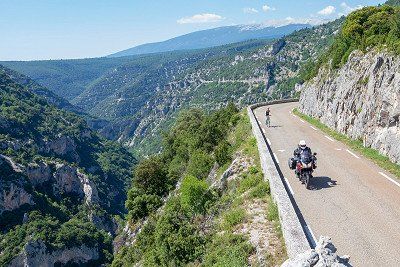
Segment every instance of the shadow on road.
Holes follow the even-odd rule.
[[[325,189],[333,187],[337,185],[337,181],[333,180],[329,177],[324,176],[321,176],[317,177],[313,177],[313,179],[311,181],[310,189],[313,190],[318,190]]]

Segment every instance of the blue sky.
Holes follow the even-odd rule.
[[[24,60],[97,57],[102,56],[137,45],[150,42],[161,41],[173,37],[198,30],[228,25],[258,23],[277,25],[290,22],[304,22],[319,23],[325,20],[331,20],[360,6],[373,5],[385,2],[381,0],[307,0],[303,1],[289,0],[169,0],[66,0],[0,0],[0,60]]]

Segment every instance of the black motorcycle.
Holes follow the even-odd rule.
[[[310,183],[312,178],[313,178],[312,174],[314,170],[316,167],[317,158],[316,157],[317,153],[312,154],[307,151],[303,151],[305,152],[301,153],[300,157],[296,159],[292,158],[289,161],[289,166],[291,169],[295,169],[296,174],[301,182],[305,185],[307,189],[310,189]]]

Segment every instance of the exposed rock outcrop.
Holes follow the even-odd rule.
[[[45,144],[43,148],[43,151],[47,153],[54,153],[55,155],[62,156],[67,156],[74,161],[79,163],[80,161],[79,155],[76,151],[77,146],[74,140],[68,136],[59,136],[59,137],[53,140],[45,142]]]
[[[89,180],[87,176],[79,172],[77,168],[68,165],[62,164],[57,164],[56,169],[54,176],[55,180],[54,189],[55,194],[75,194],[81,197],[85,197],[87,203],[98,202],[98,194],[96,186]]]
[[[20,167],[9,158],[2,155],[0,155],[0,169],[3,171],[0,174],[0,215],[5,211],[12,211],[26,204],[31,205],[35,205],[32,195],[26,191],[24,177],[22,176]]]
[[[26,204],[31,205],[35,205],[32,195],[25,190],[21,181],[15,182],[5,182],[0,183],[0,215],[5,211],[12,211]]]
[[[300,111],[310,116],[320,119],[322,123],[354,139],[362,139],[365,145],[378,150],[381,154],[386,155],[394,162],[400,163],[400,127],[399,123],[400,109],[400,58],[385,51],[379,52],[374,50],[364,54],[359,51],[353,52],[344,66],[338,70],[333,70],[326,67],[321,69],[316,77],[302,86],[302,94],[300,100]]]
[[[312,267],[310,266],[319,267],[341,267],[350,266],[349,261],[350,257],[346,255],[346,256],[339,257],[336,253],[336,248],[332,242],[331,238],[327,237],[321,236],[317,244],[316,248],[305,252],[299,255],[293,259],[289,259],[280,267]]]
[[[35,163],[29,164],[27,168],[26,169],[26,173],[28,178],[34,187],[35,186],[40,185],[52,179],[52,171],[50,167],[47,163],[41,162],[39,163]]]
[[[50,252],[43,241],[39,240],[35,241],[31,241],[26,244],[22,252],[15,258],[12,261],[9,265],[9,267],[33,267],[37,266],[46,267],[51,267],[56,265],[63,265],[70,264],[81,265],[89,262],[90,261],[99,259],[99,253],[97,248],[90,248],[84,245],[78,247],[74,247],[67,249],[63,249],[57,250]]]

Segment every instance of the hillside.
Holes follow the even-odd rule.
[[[48,103],[45,98],[36,95],[26,88],[15,82],[20,76],[13,72],[10,77],[7,70],[0,69],[0,222],[0,265],[22,266],[25,262],[30,266],[62,264],[102,264],[112,260],[112,236],[116,234],[118,227],[117,217],[125,213],[126,190],[130,184],[131,174],[135,159],[119,145],[102,139],[88,128],[85,121],[77,115],[62,110]],[[30,85],[29,81],[24,78],[25,84]],[[42,93],[45,88],[36,88]]]
[[[346,20],[342,29],[329,51],[335,51],[335,53],[328,53],[322,57],[320,69],[315,76],[303,85],[300,103],[302,112],[319,120],[332,129],[348,137],[362,147],[375,149],[380,153],[372,158],[380,162],[385,161],[384,167],[391,166],[382,155],[386,156],[393,162],[400,164],[399,128],[400,100],[398,90],[400,83],[399,71],[400,59],[400,31],[398,26],[398,18],[400,14],[400,9],[387,6],[367,7],[350,14]],[[367,155],[376,155],[371,149]],[[398,167],[390,168],[394,172]]]
[[[80,94],[69,100],[74,104],[94,116],[109,120],[111,124],[105,125],[100,131],[102,135],[110,139],[119,141],[130,147],[140,155],[145,155],[160,149],[160,133],[169,127],[180,110],[195,107],[210,111],[216,109],[228,101],[233,101],[242,107],[250,103],[264,101],[268,99],[286,98],[294,96],[294,85],[301,81],[298,77],[301,66],[308,62],[313,62],[331,43],[343,20],[341,19],[330,23],[309,29],[300,30],[276,41],[256,40],[201,50],[169,52],[158,54],[108,59],[91,59],[75,61],[67,61],[66,69],[59,70],[63,75],[83,65],[95,69],[98,63],[105,71],[105,62],[121,60],[121,64],[86,82],[81,79],[74,83],[87,84]],[[60,68],[65,61],[43,61],[39,62],[3,62],[3,64],[38,80],[56,93],[74,87],[73,83],[68,83],[69,78],[63,84],[55,71],[52,75],[47,76],[53,68]],[[83,73],[93,70],[84,70]]]
[[[108,57],[116,57],[129,56],[143,54],[156,53],[181,50],[189,50],[213,47],[255,39],[276,39],[293,32],[311,26],[306,24],[292,24],[279,27],[268,27],[261,25],[250,25],[228,26],[199,31],[176,37],[162,42],[152,43],[140,45],[111,55]]]
[[[208,115],[195,109],[180,114],[179,118],[164,139],[164,151],[158,155],[142,161],[135,170],[135,181],[128,194],[127,207],[129,211],[127,226],[119,242],[122,246],[114,260],[112,266],[131,266],[136,264],[142,266],[277,266],[287,258],[282,238],[277,210],[270,196],[269,183],[263,180],[256,143],[251,131],[251,126],[245,113],[238,113],[235,106],[231,104]],[[165,202],[159,200],[166,195]]]

